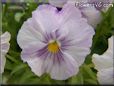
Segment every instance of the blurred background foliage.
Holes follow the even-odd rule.
[[[13,3],[9,2],[10,3],[3,2],[6,0],[3,0],[2,5],[2,30],[3,32],[7,31],[11,33],[11,37],[10,44],[11,44],[10,49],[7,55],[6,54],[7,62],[6,60],[5,70],[2,77],[3,83],[4,84],[57,84],[55,85],[64,84],[98,84],[98,83],[96,75],[97,72],[94,68],[94,66],[91,61],[91,58],[94,53],[102,55],[107,49],[108,47],[108,38],[111,37],[112,33],[114,36],[114,7],[111,7],[106,13],[102,13],[103,17],[103,18],[100,24],[99,23],[95,30],[96,33],[93,38],[93,43],[91,48],[91,52],[86,58],[85,62],[80,68],[80,69],[79,73],[75,76],[66,80],[62,81],[56,80],[52,80],[48,74],[45,74],[40,77],[37,76],[33,73],[31,71],[27,63],[23,63],[20,57],[20,54],[21,50],[18,45],[16,40],[17,36],[17,34],[23,23],[25,21],[29,18],[31,17],[31,15],[32,11],[36,9],[38,6],[38,5],[42,4],[42,2],[41,0],[37,0],[37,3],[31,3],[31,0],[24,0],[27,1],[22,3],[18,2]]]

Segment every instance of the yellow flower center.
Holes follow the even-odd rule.
[[[57,53],[59,50],[59,46],[57,42],[55,41],[48,44],[48,51],[52,53]]]

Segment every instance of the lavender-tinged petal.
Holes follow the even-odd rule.
[[[10,33],[8,32],[3,33],[0,37],[0,42],[1,40],[0,46],[1,50],[0,63],[0,73],[3,73],[4,72],[4,68],[5,66],[6,60],[5,56],[8,51],[10,47],[10,45],[9,41],[11,37]]]
[[[51,73],[50,72],[52,68],[54,63],[53,58],[54,60],[54,55],[50,53],[51,54],[48,54],[47,58],[46,58],[44,63],[45,69],[47,73]]]
[[[86,20],[82,18],[81,18],[77,20],[70,20],[65,23],[62,28],[65,30],[69,30],[69,35],[68,33],[67,39],[72,40],[71,42],[73,42],[70,44],[77,46],[81,45],[82,46],[86,47],[90,47],[92,43],[92,38],[95,33],[94,29],[89,25],[88,24]]]
[[[2,54],[6,54],[8,52],[10,44],[9,43],[5,43],[0,45],[1,51]]]
[[[71,46],[66,52],[72,56],[77,62],[79,66],[83,64],[86,56],[89,54],[90,54],[90,48],[79,47],[75,46]]]
[[[41,28],[37,28],[37,29],[33,27],[34,23],[33,25],[33,20],[34,19],[30,18],[25,22],[24,23],[21,28],[19,32],[17,37],[17,41],[20,47],[23,49],[30,46],[27,45],[31,44],[35,44],[39,42],[41,42],[42,34],[38,31],[43,30]]]
[[[77,74],[79,70],[77,62],[69,55],[64,53],[63,58],[64,58],[64,62],[63,60],[60,65],[59,63],[53,64],[53,65],[52,69],[50,73],[52,79],[61,80],[63,80],[68,79],[68,78]]]
[[[32,14],[32,19],[33,17],[34,21],[38,22],[36,23],[38,24],[42,27],[45,32],[50,32],[58,27],[59,25],[60,24],[58,18],[59,20],[58,11],[55,7],[54,7],[50,5],[40,5]]]
[[[28,46],[22,50],[24,53],[29,54],[33,53],[41,49],[45,46],[46,46],[48,45],[41,42],[35,42],[37,43],[28,44]]]
[[[44,61],[46,61],[42,59],[37,57],[38,56],[33,57],[35,58],[31,57],[32,58],[34,59],[27,60],[27,62],[30,67],[33,73],[34,72],[36,75],[41,76],[44,72],[45,74]]]
[[[47,46],[44,46],[44,47],[38,50],[37,53],[40,55],[44,54],[43,53],[47,51]]]
[[[74,5],[69,3],[67,4],[65,4],[62,9],[63,10],[59,12],[59,16],[60,16],[59,20],[61,24],[60,28],[61,26],[62,28],[62,25],[68,21],[74,19],[72,20],[77,20],[81,18],[82,17],[81,12],[78,8],[75,7],[75,2]],[[70,29],[70,28],[69,27],[69,29]]]
[[[54,64],[58,63],[59,64],[63,63],[61,62],[64,61],[63,54],[61,50],[60,49],[58,53],[54,55]]]

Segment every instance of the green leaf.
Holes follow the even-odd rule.
[[[70,79],[68,84],[75,85],[73,84],[83,85],[84,84],[83,73],[82,75],[82,70],[80,69],[79,73],[75,76],[74,76]]]
[[[95,74],[88,65],[84,64],[82,68],[83,68],[82,71],[83,69],[83,73],[84,73],[90,78],[94,80],[96,80],[96,78]]]
[[[36,76],[32,73],[31,72],[30,70],[26,70],[22,75],[20,78],[19,82],[21,83],[25,83],[24,82],[28,81],[28,79],[33,78],[31,77]]]
[[[13,72],[12,70],[11,75],[12,75],[17,72],[21,70],[22,70],[28,66],[25,64],[18,64],[13,68]]]
[[[16,23],[14,16],[16,12],[14,11],[16,10],[11,10],[9,9],[10,5],[11,4],[4,4],[4,8],[3,12],[4,10],[4,15],[2,17],[2,30],[3,32],[7,31],[10,32],[11,36],[10,45],[10,49],[14,50],[15,51],[20,51],[19,46],[18,47],[16,39],[17,37],[17,33],[20,27],[20,25],[17,21]]]
[[[13,68],[13,63],[8,59],[6,59],[5,70],[10,70],[10,72]]]
[[[85,79],[85,81],[86,83],[84,84],[89,84],[98,85],[98,84],[95,80],[89,79]]]
[[[15,63],[18,63],[18,60],[17,60],[13,57],[7,54],[6,57],[10,60]]]
[[[95,34],[93,38],[92,46],[91,51],[92,49],[91,53],[95,53],[101,55],[102,54],[107,50],[108,46],[108,37],[109,39],[112,35],[112,22],[111,24],[112,19],[111,15],[114,13],[112,13],[113,11],[111,10],[114,10],[114,8],[110,8],[107,12],[103,14],[103,18],[100,24],[96,27]]]

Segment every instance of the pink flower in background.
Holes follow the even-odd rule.
[[[19,45],[22,49],[21,57],[24,62],[27,62],[31,69],[36,75],[40,76],[45,73],[51,74],[50,75],[52,79],[60,80],[64,80],[77,74],[79,70],[80,65],[83,64],[84,61],[86,56],[90,53],[90,48],[92,44],[92,40],[94,33],[94,29],[89,25],[88,24],[86,19],[84,17],[83,19],[81,13],[75,6],[68,4],[66,4],[61,11],[59,11],[54,7],[50,5],[40,5],[32,14],[32,18],[30,18],[26,21],[25,21],[20,30],[17,37],[17,41]]]
[[[114,84],[114,69],[113,65],[114,67],[113,63],[113,59],[114,61],[113,56],[113,35],[109,40],[109,47],[107,51],[102,55],[93,54],[95,55],[93,55],[93,59],[92,60],[95,66],[95,70],[96,68],[98,70],[97,74],[98,80],[100,84]]]
[[[6,60],[5,56],[8,51],[10,46],[9,42],[11,37],[9,32],[6,32],[0,36],[1,43],[0,44],[1,51],[0,62],[0,73],[3,73],[4,72],[4,68],[6,61]]]
[[[83,16],[83,17],[87,18],[89,24],[93,26],[94,28],[98,25],[96,24],[99,24],[102,19],[101,12],[99,11],[103,11],[106,12],[111,5],[110,4],[114,1],[112,0],[58,0],[60,1],[54,0],[49,0],[49,3],[54,6],[59,7],[63,7],[64,4],[71,3],[77,7],[75,8],[79,8]],[[95,4],[92,6],[87,6],[87,4]],[[110,5],[105,7],[102,5],[106,4],[108,5],[108,4]]]

